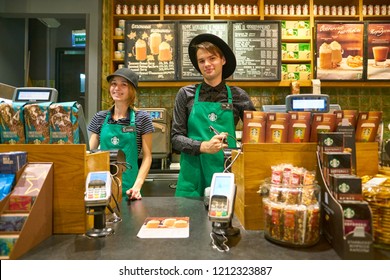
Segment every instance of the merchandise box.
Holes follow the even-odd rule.
[[[359,142],[372,142],[376,139],[379,126],[382,120],[382,112],[380,111],[371,111],[369,112],[360,112],[358,116],[357,124],[356,129],[356,141]]]
[[[266,143],[286,143],[287,141],[288,132],[288,128],[290,117],[291,116],[287,113],[267,113],[266,134]]]
[[[291,143],[298,143],[309,142],[310,136],[310,128],[311,112],[289,112],[290,118],[289,126],[288,131],[288,142]]]
[[[371,210],[368,203],[365,201],[343,201],[339,203],[341,205],[344,217],[344,234],[349,235],[351,234],[364,236],[366,235],[372,235],[372,231]]]
[[[351,153],[351,172],[352,174],[356,174],[357,165],[356,154],[356,142],[355,129],[353,126],[349,126],[339,125],[336,129],[337,132],[342,132],[344,135],[344,152],[348,152]]]
[[[339,201],[363,201],[362,188],[362,181],[360,177],[353,175],[331,174],[330,177],[330,188],[335,198]]]
[[[23,229],[24,224],[28,217],[28,213],[6,213],[0,215],[0,232],[19,232]]]
[[[329,176],[333,174],[344,174],[351,175],[351,155],[352,154],[344,152],[340,153],[333,152],[335,153],[331,153],[327,152],[329,153],[323,153],[323,159],[322,164],[325,181],[329,186],[330,184],[330,178]]]
[[[314,113],[312,117],[312,123],[310,137],[310,142],[317,142],[318,140],[318,136],[317,138],[318,133],[325,132],[330,132],[335,131],[336,119],[336,115],[332,113]]]
[[[340,132],[321,132],[323,133],[318,133],[317,138],[318,136],[318,148],[321,161],[322,159],[323,161],[323,154],[329,152],[343,152],[344,150],[344,133]]]
[[[11,152],[0,152],[0,173],[14,174],[20,170],[27,162],[27,152],[23,151],[15,151]]]
[[[311,56],[310,45],[310,43],[282,43],[282,59],[285,60],[310,60]]]
[[[265,143],[266,127],[266,123],[267,113],[259,111],[244,111],[243,128],[242,143]]]
[[[57,144],[80,144],[79,133],[78,112],[79,110],[77,106],[77,102],[63,102],[61,103],[55,103],[51,104],[49,108],[50,130],[50,143]]]
[[[15,178],[15,174],[4,174],[0,173],[0,201],[4,199],[10,192],[14,184]]]
[[[358,111],[356,110],[336,110],[333,112],[336,116],[336,125],[339,126],[344,125],[342,126],[348,125],[353,127],[354,129],[356,126]],[[346,119],[348,122],[348,124],[342,123],[343,119]]]
[[[311,80],[312,76],[311,65],[309,64],[282,64],[282,70],[281,68],[282,74],[282,80]]]
[[[324,174],[321,169],[321,162],[317,153],[317,180],[321,188],[321,220],[322,234],[332,246],[339,256],[343,259],[361,259],[368,260],[374,258],[372,227],[372,214],[366,202],[338,202],[333,195],[325,179]]]
[[[26,103],[13,102],[12,104],[6,103],[0,103],[0,124],[1,128],[0,133],[0,143],[7,144],[24,144],[25,142],[24,119],[23,111],[23,107]]]
[[[50,141],[49,118],[49,107],[52,102],[44,102],[40,103],[27,104],[24,107],[25,131],[26,135],[26,144],[48,144]]]
[[[310,21],[282,21],[281,26],[282,24],[282,39],[310,39],[311,35]]]
[[[9,199],[9,210],[30,211],[33,206],[36,199],[41,189],[45,183],[50,172],[52,168],[52,164],[48,163],[28,163],[16,184],[13,191],[11,193]]]
[[[7,259],[10,255],[17,241],[18,241],[19,235],[0,234],[0,259]]]

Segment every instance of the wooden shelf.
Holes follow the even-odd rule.
[[[310,15],[264,15],[264,19],[267,20],[282,20],[293,21],[306,20],[310,20]]]
[[[337,16],[339,15],[331,16],[324,16],[316,15],[318,16],[314,16],[314,20],[318,20],[319,21],[324,20],[329,21],[334,20],[340,22],[345,21],[343,20],[349,21],[353,20],[355,21],[359,21],[360,17],[359,15],[351,16]]]
[[[275,0],[236,0],[232,3],[227,0],[201,0],[194,4],[209,4],[210,14],[177,14],[173,15],[164,13],[165,4],[170,4],[183,5],[188,3],[178,0],[155,0],[145,3],[140,0],[136,0],[131,3],[136,5],[143,4],[159,4],[159,14],[143,15],[136,14],[134,15],[115,14],[115,6],[118,4],[124,5],[123,0],[110,0],[111,13],[110,18],[111,25],[109,28],[111,36],[108,38],[112,43],[111,47],[109,73],[115,71],[119,64],[123,64],[124,60],[113,59],[113,56],[117,43],[125,40],[124,36],[114,36],[114,30],[120,19],[131,20],[166,20],[170,21],[189,20],[223,20],[240,21],[275,20],[298,21],[309,21],[313,33],[315,21],[352,21],[375,20],[390,20],[390,15],[382,16],[370,16],[361,14],[363,4],[382,5],[382,1],[378,0],[350,0],[340,3],[340,0],[287,0],[283,1]],[[228,15],[214,14],[214,4],[246,5],[257,5],[259,12],[257,15]],[[308,4],[309,15],[274,15],[264,14],[264,7],[266,4],[271,5],[301,5]],[[356,15],[340,16],[313,15],[313,9],[314,5],[333,6],[355,6],[356,10]],[[390,87],[390,83],[382,81],[373,81],[364,82],[354,81],[326,81],[321,83],[321,87],[360,87],[364,86],[373,87]],[[289,87],[292,81],[282,81],[278,82],[270,81],[229,81],[228,84],[247,87]],[[192,80],[184,80],[180,81],[147,81],[138,83],[140,87],[178,87],[186,85],[193,82]],[[303,38],[282,38],[282,43],[310,43],[312,56],[314,57],[315,49],[313,34],[309,37]],[[311,64],[313,70],[312,74],[314,77],[314,58],[305,60],[291,60],[281,59],[282,63],[298,63]],[[300,81],[301,86],[311,86],[311,81]],[[103,73],[103,80],[107,73]]]
[[[282,59],[282,63],[291,64],[310,64],[311,62],[311,60],[306,60],[290,59]]]

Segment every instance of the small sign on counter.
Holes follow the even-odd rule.
[[[145,220],[142,226],[137,235],[137,237],[142,238],[189,238],[189,217],[149,217],[145,219]]]

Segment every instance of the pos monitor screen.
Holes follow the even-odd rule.
[[[288,95],[286,98],[286,107],[287,111],[304,111],[324,113],[328,113],[330,108],[329,103],[329,96],[324,94],[296,94],[294,95]]]
[[[53,88],[39,87],[23,87],[21,88],[16,88],[14,92],[13,99],[14,102],[28,102],[26,103],[35,102],[57,102],[58,94],[57,90]]]

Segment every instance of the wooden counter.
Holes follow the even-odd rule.
[[[83,144],[61,145],[51,144],[42,144],[38,145],[28,144],[18,144],[14,145],[0,144],[0,152],[19,151],[26,151],[28,154],[28,162],[52,162],[54,167],[53,194],[53,234],[78,233],[85,233],[87,225],[87,218],[84,203],[85,182],[88,172],[97,171],[109,170],[109,152],[102,152],[91,154],[86,154],[86,146]]]
[[[316,143],[302,143],[298,144],[292,143],[287,143],[283,144],[243,144],[242,153],[237,159],[232,167],[232,171],[235,175],[236,180],[237,190],[235,205],[235,213],[246,230],[255,230],[264,229],[262,197],[257,193],[261,184],[264,179],[271,177],[271,166],[285,163],[289,163],[295,166],[304,168],[315,171],[317,163],[316,156],[316,151],[317,147]],[[379,163],[378,154],[378,142],[356,144],[357,170],[357,176],[370,175],[378,174],[378,167]],[[232,157],[234,159],[238,152],[233,150]]]

